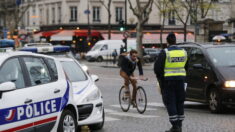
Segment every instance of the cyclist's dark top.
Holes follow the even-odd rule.
[[[120,67],[121,65],[121,70],[125,72],[128,76],[132,75],[136,67],[137,64],[139,71],[139,75],[143,75],[143,71],[141,62],[139,58],[137,58],[137,61],[132,61],[129,56],[130,55],[126,56],[121,55],[120,57],[122,57],[119,59],[122,59],[121,63]]]

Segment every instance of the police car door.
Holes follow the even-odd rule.
[[[30,95],[32,95],[28,97],[28,102],[31,107],[32,108],[28,108],[33,110],[33,113],[29,115],[22,113],[20,117],[32,118],[34,122],[35,127],[37,132],[47,131],[51,130],[55,123],[57,118],[60,111],[61,103],[61,99],[66,90],[67,86],[66,80],[58,79],[58,74],[56,66],[54,59],[47,58],[31,57],[23,57],[22,59],[24,62],[26,66],[26,70],[28,71],[29,78],[31,86],[30,89],[32,89]]]
[[[32,89],[28,88],[25,79],[25,72],[18,58],[14,57],[16,58],[11,58],[7,60],[1,65],[0,70],[0,131],[3,132],[8,131],[10,132],[15,131],[19,131],[23,130],[28,131],[32,131],[34,130],[33,126],[33,122],[30,120],[26,120],[27,118],[26,117],[31,115],[32,113],[32,108],[27,106],[28,96],[28,95],[32,93]],[[2,89],[6,89],[6,87],[11,88],[15,87],[16,89],[8,91]],[[9,84],[9,83],[13,83],[13,86]]]

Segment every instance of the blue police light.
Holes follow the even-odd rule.
[[[69,52],[70,50],[70,46],[54,46],[54,52]]]
[[[70,47],[68,46],[45,46],[43,47],[25,47],[21,49],[20,50],[20,51],[24,51],[36,53],[47,53],[58,52],[56,53],[63,52],[68,52],[70,51]]]
[[[0,48],[13,47],[15,46],[15,42],[16,41],[7,39],[4,39],[0,40]]]
[[[31,48],[25,47],[21,49],[20,50],[20,51],[24,51],[29,52],[37,53],[37,48],[32,48],[34,47]]]

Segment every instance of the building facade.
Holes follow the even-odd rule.
[[[92,25],[91,27],[95,29],[107,29],[108,18],[108,14],[106,9],[99,0],[32,0],[34,1],[32,5],[25,14],[22,20],[21,27],[25,28],[29,30],[40,29],[41,26],[41,30],[58,29],[62,27],[72,27],[77,29],[82,27],[86,29],[88,24]],[[234,26],[228,23],[228,19],[234,18],[233,14],[234,10],[231,6],[234,5],[234,0],[214,0],[214,4],[208,12],[207,19],[212,19],[213,21],[222,23],[223,27],[217,30],[225,31],[228,33],[234,33],[233,27],[231,31],[231,26]],[[119,20],[125,20],[125,0],[112,0],[111,7],[110,6],[112,16],[111,21],[112,28],[119,26]],[[155,0],[148,22],[144,25],[149,25],[150,29],[155,30],[159,30],[163,19],[161,14],[156,4],[155,4],[157,0]],[[183,25],[177,18],[176,13],[172,12],[168,12],[165,19],[165,24],[164,28],[169,30],[170,29],[182,29]],[[127,1],[127,25],[134,27],[137,22],[136,18],[133,14],[129,7],[131,7]],[[190,18],[188,22],[187,30],[195,32],[196,29]],[[202,36],[206,33],[205,29],[199,26],[198,36]],[[26,6],[29,0],[22,0],[21,6]],[[102,0],[106,6],[109,0]],[[135,8],[135,0],[131,0],[134,6]],[[147,0],[141,0],[143,4],[147,2]],[[186,12],[181,15],[186,17]],[[207,40],[207,38],[201,40]]]

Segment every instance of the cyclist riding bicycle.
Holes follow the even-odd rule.
[[[131,104],[132,103],[135,108],[136,106],[136,104],[135,99],[136,101],[137,80],[135,76],[134,77],[134,72],[136,68],[136,64],[138,66],[139,72],[139,79],[140,79],[144,80],[143,75],[143,71],[141,62],[139,58],[137,57],[138,53],[136,50],[131,50],[130,53],[122,53],[120,56],[121,60],[122,59],[120,67],[121,67],[120,71],[120,75],[124,80],[124,85],[126,89],[125,94],[126,96],[130,96],[129,84],[131,83],[133,87],[132,98]]]

